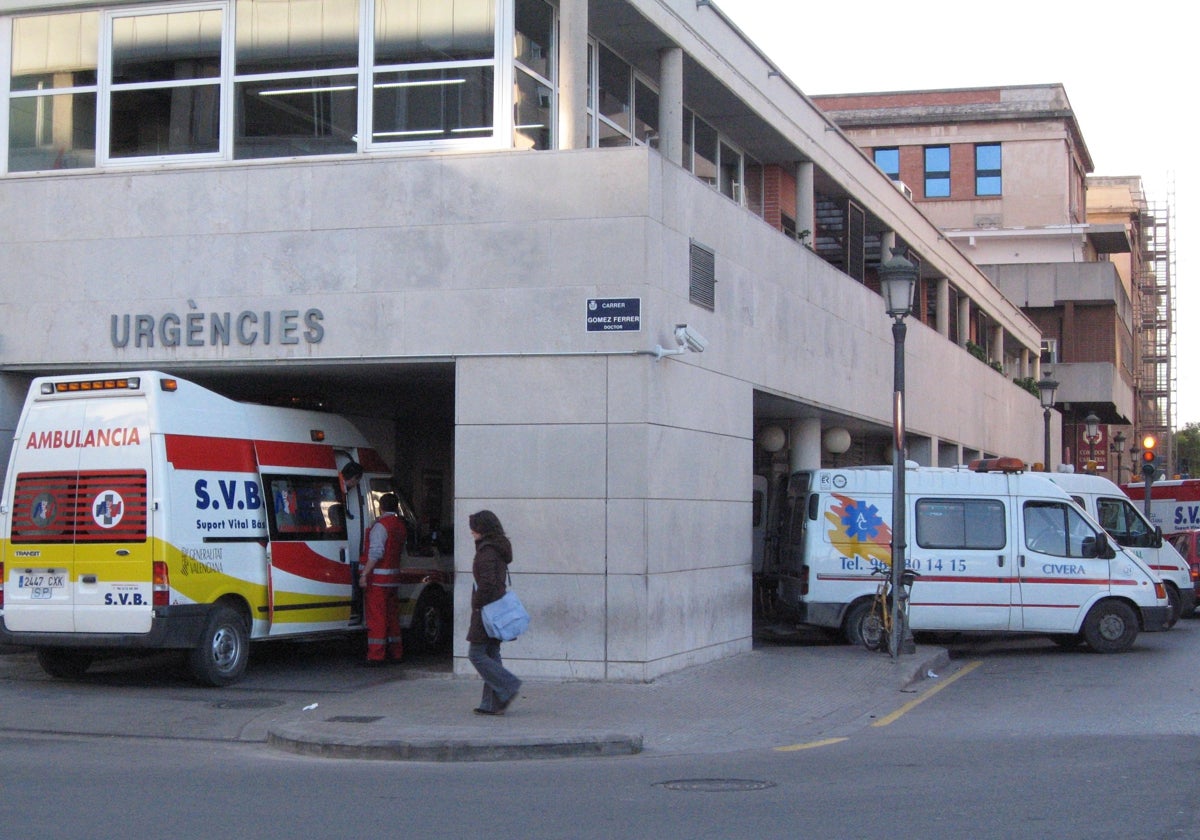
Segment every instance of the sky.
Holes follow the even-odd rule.
[[[1195,234],[1200,184],[1200,155],[1184,150],[1200,136],[1192,95],[1194,59],[1185,64],[1187,51],[1197,49],[1192,27],[1184,20],[1182,3],[1149,0],[1136,3],[1099,0],[1085,4],[1024,0],[979,5],[953,0],[913,0],[907,3],[860,0],[856,3],[794,0],[714,0],[723,13],[807,95],[822,94],[1062,83],[1071,103],[1098,176],[1141,176],[1149,203],[1171,208],[1176,332],[1174,427],[1200,422],[1200,334],[1195,327],[1200,309],[1200,286],[1188,276],[1192,266],[1200,265]]]

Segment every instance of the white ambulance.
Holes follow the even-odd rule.
[[[1045,634],[1064,646],[1084,643],[1099,652],[1127,651],[1141,631],[1161,630],[1169,609],[1162,581],[1142,560],[1113,545],[1105,533],[1064,491],[1041,474],[1027,473],[1019,459],[994,459],[976,468],[922,468],[911,464],[906,470],[906,567],[920,573],[911,591],[910,623],[913,630]],[[803,623],[836,629],[857,644],[880,579],[873,571],[891,565],[892,467],[860,467],[795,473],[789,488],[791,511],[781,550],[780,598],[797,609]]]
[[[1128,551],[1143,559],[1150,568],[1159,574],[1165,584],[1171,609],[1167,624],[1169,630],[1181,616],[1191,616],[1196,608],[1195,586],[1196,582],[1186,561],[1169,541],[1164,540],[1162,528],[1149,522],[1121,488],[1104,476],[1082,473],[1058,472],[1043,474],[1069,493],[1082,508],[1105,529],[1109,536]]]
[[[1149,520],[1160,527],[1168,534],[1200,526],[1200,478],[1157,480],[1151,483]],[[1121,485],[1122,491],[1140,508],[1144,508],[1146,491],[1144,482],[1133,482]]]
[[[336,415],[234,402],[186,380],[151,371],[95,376],[57,376],[34,379],[18,423],[0,511],[0,642],[35,647],[43,669],[56,677],[78,676],[103,650],[187,649],[192,673],[202,684],[227,685],[239,679],[247,666],[249,640],[357,632],[351,563],[357,560],[363,532],[376,515],[378,498],[392,489],[389,468],[352,423]],[[419,599],[434,600],[448,624],[451,583],[439,569],[409,569],[402,592],[410,624]],[[338,470],[352,459],[365,469],[360,487],[347,498]]]

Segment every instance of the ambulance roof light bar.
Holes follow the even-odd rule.
[[[136,390],[140,388],[140,377],[135,377],[68,381],[64,382],[43,382],[40,389],[42,395],[122,390]]]
[[[1001,472],[1009,474],[1025,472],[1026,464],[1021,459],[1012,457],[996,457],[997,458],[974,459],[969,464],[969,470],[976,472]]]

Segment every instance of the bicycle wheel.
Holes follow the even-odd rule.
[[[872,651],[877,651],[886,645],[887,634],[882,613],[882,607],[881,602],[877,601],[873,605],[870,614],[861,622],[861,632],[863,644],[866,649]]]

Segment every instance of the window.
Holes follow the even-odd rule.
[[[6,104],[8,123],[7,171],[44,171],[126,163],[245,159],[350,153],[403,144],[495,146],[495,103],[514,97],[516,145],[549,148],[554,92],[554,9],[544,0],[514,0],[499,7],[513,11],[513,31],[496,21],[497,0],[199,0],[187,6],[116,4],[109,10],[13,17]],[[499,72],[497,62],[500,28],[513,40],[513,63]]]
[[[494,0],[376,0],[375,9],[372,139],[374,143],[476,139],[491,137],[493,129],[495,32]]]
[[[693,141],[692,170],[694,175],[712,186],[717,186],[718,180],[718,133],[714,128],[696,116],[693,121],[693,128],[692,133]]]
[[[337,540],[346,538],[346,508],[341,493],[340,482],[337,476],[289,475],[262,475],[267,494],[267,516],[271,540]]]
[[[12,29],[9,117],[9,172],[85,168],[95,166],[97,95],[97,56],[100,15],[96,12],[38,16],[14,19]]]
[[[555,112],[555,83],[552,77],[554,68],[550,57],[554,54],[553,38],[554,28],[553,9],[543,0],[517,0],[515,9],[514,56],[514,148],[543,149],[553,148],[553,116]]]
[[[1001,144],[980,144],[975,146],[975,180],[977,196],[1001,196]]]
[[[742,155],[726,143],[722,141],[719,145],[719,180],[718,189],[722,194],[740,204],[742,200]]]
[[[221,7],[178,12],[114,14],[110,19],[111,51],[109,73],[107,158],[112,159],[208,155],[216,155],[220,150],[220,109],[222,40],[225,15]]]
[[[148,516],[146,471],[139,469],[103,470],[29,472],[18,475],[14,492],[11,525],[11,540],[14,544],[43,543],[57,544],[146,542]]]
[[[1059,360],[1057,350],[1057,339],[1051,338],[1042,338],[1041,343],[1040,358],[1041,364],[1057,364]]]
[[[1098,498],[1097,503],[1097,511],[1100,524],[1113,538],[1119,545],[1127,547],[1151,547],[1154,540],[1154,534],[1151,526],[1137,511],[1129,501],[1115,498]]]
[[[320,13],[314,20],[303,14],[281,14],[277,0],[238,0],[236,11],[235,123],[233,156],[237,159],[355,152],[357,148],[358,115],[358,0],[320,0]]]
[[[919,546],[930,549],[999,550],[1006,546],[1005,509],[1001,500],[987,499],[919,499],[916,505],[916,538]]]
[[[1086,558],[1098,556],[1098,534],[1087,522],[1081,512],[1070,502],[1031,501],[1025,503],[1023,512],[1026,548],[1035,552],[1062,557]]]
[[[640,78],[635,78],[634,138],[643,143],[656,146],[659,135],[659,94]]]
[[[874,150],[874,161],[879,168],[893,180],[900,180],[900,171],[899,148],[878,148]]]
[[[924,194],[926,198],[941,197],[949,197],[951,193],[950,174],[950,146],[931,146],[924,149]]]
[[[598,147],[607,147],[632,145],[632,86],[633,74],[632,67],[605,46],[600,45],[598,51],[597,80]]]

